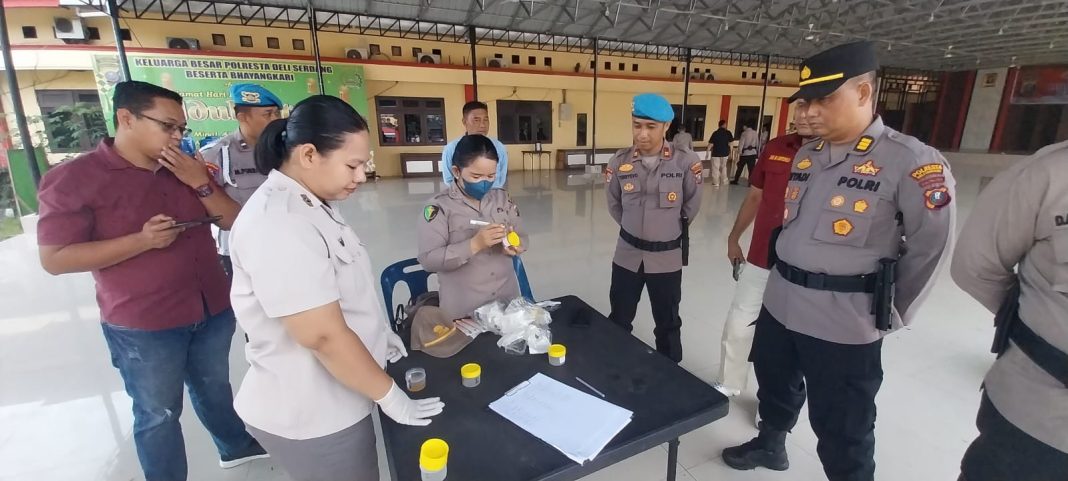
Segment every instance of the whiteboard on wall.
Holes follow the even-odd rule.
[[[587,161],[588,154],[582,153],[573,153],[567,155],[567,166],[576,166],[585,165]]]

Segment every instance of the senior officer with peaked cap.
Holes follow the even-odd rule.
[[[818,140],[806,144],[795,156],[787,189],[784,222],[775,246],[772,271],[756,326],[751,358],[756,372],[761,421],[758,438],[723,451],[723,460],[734,469],[751,469],[760,466],[776,470],[788,469],[784,437],[794,426],[808,394],[810,422],[818,439],[817,452],[829,481],[870,481],[874,479],[876,395],[882,383],[881,345],[884,336],[911,323],[937,275],[949,257],[955,214],[954,181],[947,163],[937,150],[886,126],[873,112],[878,64],[873,43],[859,42],[839,46],[815,55],[802,63],[800,89],[794,96]]]
[[[605,170],[608,211],[621,228],[613,262],[610,292],[611,320],[629,331],[633,329],[633,322],[643,287],[647,287],[655,326],[654,331],[656,350],[678,363],[682,358],[680,305],[681,299],[682,268],[686,263],[688,244],[688,224],[697,214],[700,206],[703,170],[700,159],[692,151],[674,148],[665,138],[665,133],[674,116],[670,103],[660,95],[647,93],[634,96],[632,118],[633,146],[617,152]]]
[[[227,194],[239,204],[244,205],[254,192],[268,178],[257,171],[254,158],[254,148],[262,132],[270,122],[281,117],[282,101],[267,89],[257,84],[242,83],[232,85],[229,91],[239,129],[203,147],[201,153],[213,174],[216,184],[222,186]],[[229,255],[229,232],[213,229],[216,239],[218,252],[227,274],[232,276],[232,265]]]

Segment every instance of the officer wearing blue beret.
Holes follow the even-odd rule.
[[[608,318],[630,332],[643,287],[647,285],[655,326],[654,331],[656,350],[678,363],[682,358],[680,305],[681,297],[682,267],[686,264],[688,223],[697,215],[700,206],[703,171],[701,162],[693,151],[674,148],[664,136],[675,115],[670,103],[660,95],[647,93],[634,96],[632,115],[633,146],[617,152],[605,170],[608,209],[613,218],[621,227],[613,264],[610,292],[611,314]]]
[[[258,187],[266,180],[266,176],[257,172],[254,157],[254,149],[261,133],[270,122],[281,117],[282,101],[267,89],[257,84],[233,84],[229,91],[238,125],[237,130],[203,147],[201,152],[206,162],[211,163],[216,183],[224,188],[225,192],[242,206]],[[218,251],[227,274],[232,274],[232,267],[229,256],[228,231],[216,231]]]

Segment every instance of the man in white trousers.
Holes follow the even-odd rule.
[[[782,224],[786,192],[794,156],[801,146],[812,139],[812,132],[803,116],[795,110],[794,122],[798,131],[772,139],[763,151],[751,174],[749,191],[740,209],[728,238],[728,257],[738,273],[736,291],[726,318],[721,344],[721,360],[718,380],[713,386],[727,397],[736,396],[746,387],[750,368],[748,359],[755,331],[752,325],[760,311],[769,274],[769,243],[772,232]],[[740,241],[741,236],[756,219],[747,258],[743,257]]]

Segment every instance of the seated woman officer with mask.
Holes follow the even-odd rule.
[[[464,136],[457,144],[452,160],[452,172],[455,180],[448,190],[431,198],[423,211],[423,218],[419,224],[419,261],[426,271],[438,273],[440,289],[440,307],[445,314],[454,319],[469,317],[476,308],[494,300],[510,300],[521,295],[511,258],[524,252],[528,244],[517,206],[503,189],[491,188],[495,178],[498,156],[492,140],[477,134]],[[506,246],[502,243],[511,232],[518,234],[519,246]]]
[[[257,142],[255,156],[257,170],[268,177],[239,213],[230,237],[234,273],[231,297],[237,319],[250,338],[245,350],[250,367],[235,399],[236,410],[275,461],[296,481],[327,480],[379,480],[374,427],[370,414],[376,402],[382,413],[401,424],[425,425],[444,408],[438,398],[415,401],[409,398],[382,369],[387,360],[394,362],[407,354],[399,337],[389,329],[376,290],[367,251],[332,202],[344,200],[366,181],[364,169],[370,157],[368,123],[350,106],[338,98],[320,95],[307,98],[295,106],[288,118],[271,121]]]

